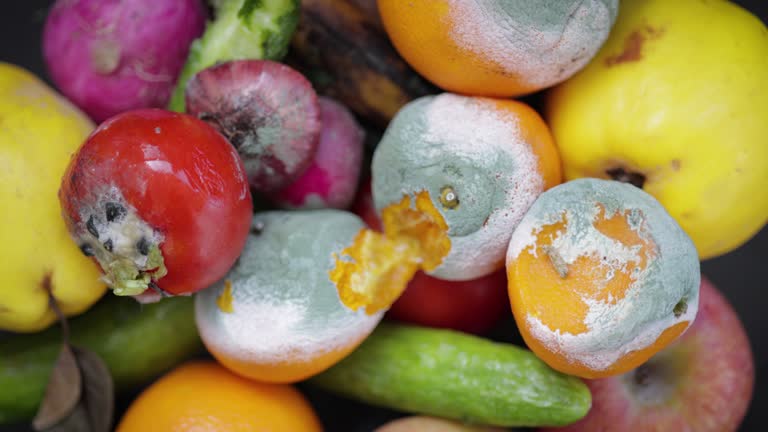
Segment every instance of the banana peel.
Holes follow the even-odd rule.
[[[408,102],[418,97],[440,91],[421,77],[399,56],[390,42],[375,10],[375,3],[368,0],[303,0],[299,23],[291,41],[290,49],[285,62],[303,73],[313,84],[318,93],[335,99],[343,103],[363,121],[375,127],[384,128],[399,109]]]

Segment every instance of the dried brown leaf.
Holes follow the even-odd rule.
[[[89,432],[110,432],[114,413],[114,384],[112,376],[104,361],[92,351],[79,347],[73,347],[79,364],[83,379],[83,392],[80,403],[85,409],[90,427]]]
[[[65,344],[63,350],[70,354],[65,355],[66,360],[62,360],[68,369],[73,365],[79,380],[79,395],[72,405],[64,405],[58,400],[54,414],[48,414],[43,422],[34,423],[35,430],[39,432],[110,432],[113,420],[114,410],[114,384],[110,371],[102,359],[95,353],[87,349]],[[62,390],[52,390],[58,397],[62,397]],[[58,374],[62,373],[57,361],[57,366],[54,370]],[[67,376],[71,377],[73,373],[70,369]],[[58,375],[52,375],[52,379],[61,380],[53,377]],[[49,387],[55,384],[49,383]],[[68,406],[68,410],[63,410]]]
[[[87,412],[83,404],[79,403],[69,415],[60,422],[45,430],[45,432],[89,432],[91,431]]]
[[[76,356],[70,346],[64,343],[56,361],[47,385],[44,397],[32,423],[34,429],[39,432],[47,429],[65,419],[73,410],[81,398],[82,392],[82,377]]]

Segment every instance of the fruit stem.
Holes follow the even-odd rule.
[[[63,340],[65,344],[69,344],[70,336],[68,321],[58,304],[53,292],[51,284],[51,275],[47,274],[44,279],[43,283],[43,287],[47,292],[49,300],[49,305],[51,309],[57,317],[62,329]]]
[[[147,261],[145,267],[152,271],[140,270],[132,260],[125,258],[119,258],[107,264],[106,266],[102,265],[106,273],[104,278],[106,283],[111,287],[115,295],[124,296],[135,296],[141,294],[149,288],[155,287],[154,281],[158,280],[167,274],[167,270],[164,264],[164,260],[161,251],[157,245],[152,245],[148,251]]]
[[[650,380],[651,372],[649,364],[643,364],[639,366],[639,367],[635,369],[633,378],[635,383],[640,386],[644,386],[648,384]]]
[[[549,258],[555,269],[561,278],[566,278],[568,274],[568,265],[562,257],[553,246],[549,245],[542,246],[542,250]]]
[[[674,306],[673,311],[675,317],[678,318],[687,311],[687,303],[685,299],[682,299]]]

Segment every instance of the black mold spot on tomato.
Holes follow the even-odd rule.
[[[105,205],[106,218],[108,222],[112,222],[120,219],[126,215],[126,209],[118,203],[111,202],[107,202]]]
[[[91,215],[88,219],[86,223],[86,227],[89,233],[98,239],[99,235],[99,233],[95,225],[95,220],[93,215]]]
[[[148,241],[147,241],[146,237],[143,237],[137,242],[136,247],[138,251],[141,255],[146,256],[149,254],[149,250],[150,246]]]

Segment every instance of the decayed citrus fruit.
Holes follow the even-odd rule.
[[[400,55],[420,74],[445,90],[465,94],[488,96],[515,96],[533,92],[556,84],[570,77],[587,64],[607,38],[617,14],[618,0],[562,0],[558,1],[530,0],[438,0],[421,1],[379,0],[378,4],[381,17],[388,35]]]
[[[623,373],[640,365],[683,333],[693,321],[697,313],[700,276],[697,252],[692,242],[676,222],[654,198],[632,185],[608,180],[582,179],[565,183],[542,194],[523,219],[511,238],[507,255],[507,268],[510,299],[516,322],[529,348],[552,367],[562,372],[587,378],[596,378]]]
[[[241,375],[264,381],[279,382],[295,382],[311,376],[329,367],[347,355],[373,330],[385,311],[402,291],[415,270],[415,265],[403,260],[394,243],[366,228],[362,220],[349,211],[328,210],[278,211],[258,213],[253,218],[252,231],[238,261],[222,281],[199,294],[196,299],[196,320],[204,345],[222,364]]]
[[[390,238],[407,237],[414,238],[429,251],[419,259],[421,268],[434,277],[449,280],[470,280],[484,276],[502,268],[509,239],[516,225],[539,194],[561,181],[560,160],[547,126],[534,110],[522,102],[489,98],[471,97],[444,93],[439,95],[419,98],[403,107],[389,125],[373,156],[372,167],[372,189],[375,207],[381,216],[384,233]]]
[[[120,421],[116,432],[172,431],[177,432],[233,432],[260,431],[283,432],[321,432],[322,428],[313,408],[301,393],[291,385],[262,383],[240,377],[214,362],[191,362],[178,367],[158,380],[140,394],[133,402]]]

